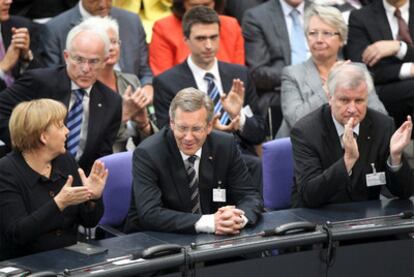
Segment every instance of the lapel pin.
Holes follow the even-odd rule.
[[[370,140],[370,136],[369,137],[368,135],[367,140]]]
[[[98,107],[102,107],[102,104],[100,103],[98,103]]]
[[[213,160],[213,157],[211,156],[210,155],[208,159],[210,160]]]
[[[220,179],[218,182],[218,185],[221,185],[222,183],[222,181]]]

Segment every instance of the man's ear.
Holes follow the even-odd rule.
[[[68,63],[69,55],[69,54],[68,50],[65,49],[63,53],[63,55],[66,65]]]

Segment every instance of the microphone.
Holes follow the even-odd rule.
[[[295,234],[303,232],[315,231],[317,224],[305,221],[300,221],[298,222],[293,222],[287,223],[271,229],[267,229],[260,232],[254,234],[241,236],[222,240],[202,243],[197,244],[193,242],[190,245],[191,249],[195,249],[200,246],[213,244],[220,243],[233,242],[239,240],[250,238],[259,237],[280,236],[291,234]]]
[[[349,220],[337,221],[333,222],[327,221],[326,223],[330,226],[342,224],[347,223],[354,223],[365,221],[380,219],[394,219],[392,218],[399,219],[397,218],[404,219],[410,219],[414,217],[414,212],[410,210],[407,210],[393,215],[379,216],[364,218]]]

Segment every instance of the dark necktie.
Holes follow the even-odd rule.
[[[67,121],[67,127],[69,130],[69,134],[67,140],[67,150],[75,157],[79,147],[81,128],[83,117],[83,105],[82,105],[84,93],[84,89],[78,89],[73,91],[75,95],[75,101],[72,106],[68,114]]]
[[[226,125],[229,119],[229,117],[228,113],[224,111],[220,100],[220,94],[218,89],[214,81],[214,75],[210,73],[206,73],[204,77],[204,80],[206,80],[208,85],[208,88],[207,93],[214,103],[214,114],[220,113],[221,114],[220,121],[221,124]]]
[[[189,181],[189,188],[191,204],[191,210],[193,214],[201,213],[200,203],[199,198],[198,177],[195,170],[194,165],[195,161],[198,157],[194,155],[188,158],[186,164],[186,168],[187,174]]]
[[[412,46],[413,44],[413,43],[409,30],[407,23],[404,20],[401,15],[401,12],[397,7],[393,15],[397,18],[398,24],[398,28],[399,26],[398,32],[397,39],[406,42],[407,44]]]

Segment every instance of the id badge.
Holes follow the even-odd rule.
[[[214,188],[213,191],[213,202],[226,202],[226,189],[216,188]]]
[[[385,185],[386,183],[386,179],[385,172],[377,172],[373,163],[371,163],[371,165],[373,169],[373,173],[369,174],[366,175],[366,183],[367,187],[369,187],[381,185]]]

